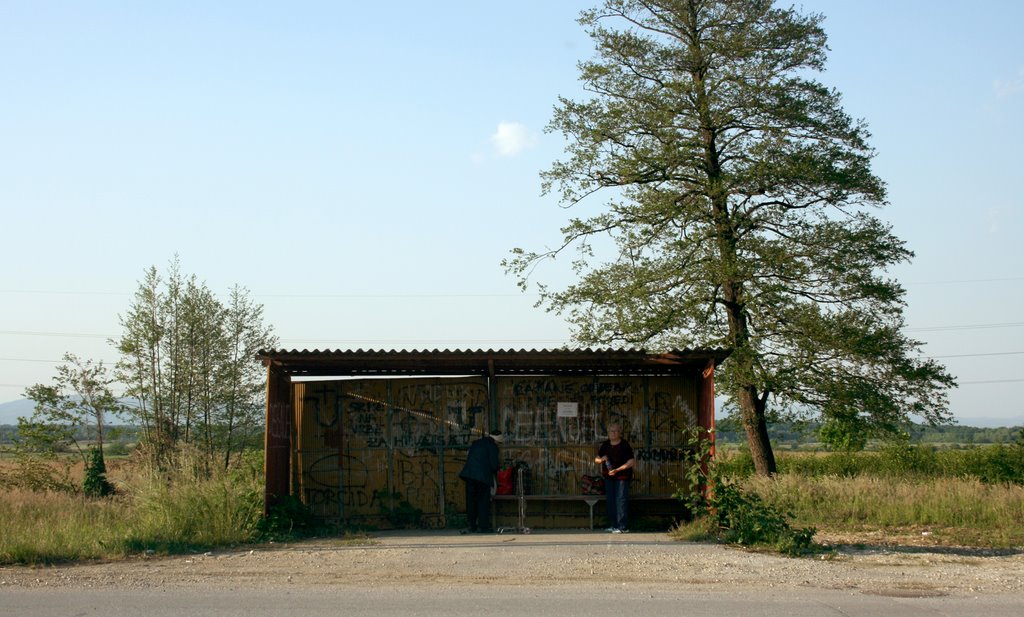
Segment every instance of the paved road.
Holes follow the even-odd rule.
[[[161,590],[44,590],[0,589],[0,615],[7,617],[131,616],[164,617],[198,616],[249,617],[301,615],[305,617],[332,616],[411,616],[478,617],[482,614],[515,617],[547,615],[592,617],[620,613],[650,617],[716,617],[782,615],[789,617],[856,616],[983,615],[987,617],[1019,617],[1024,611],[1021,598],[1017,595],[904,598],[867,595],[863,593],[819,590],[772,592],[739,592],[635,591],[612,584],[604,587],[565,589],[463,585],[444,587],[351,585],[301,590],[207,590],[192,592]]]
[[[185,555],[36,568],[18,566],[0,567],[0,617],[97,616],[305,616],[497,616],[534,617],[544,615],[600,617],[621,613],[645,617],[786,615],[791,617],[841,615],[931,615],[1024,616],[1024,555],[1018,552],[985,557],[973,551],[858,549],[827,559],[794,559],[718,546],[672,542],[663,534],[612,535],[587,532],[544,532],[520,535],[464,536],[449,531],[381,532],[370,545],[330,539]]]

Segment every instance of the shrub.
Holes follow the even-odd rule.
[[[754,492],[745,490],[733,482],[720,478],[713,486],[711,492],[694,510],[697,519],[707,519],[701,524],[720,541],[742,545],[766,547],[787,555],[798,555],[812,552],[815,548],[812,541],[815,532],[814,528],[793,529],[788,522],[792,515],[773,504],[767,502]]]
[[[75,493],[79,490],[71,478],[71,466],[67,459],[61,460],[54,457],[18,450],[15,455],[13,468],[0,468],[0,489],[21,489],[39,492],[52,492]]]
[[[676,497],[686,503],[694,518],[694,522],[684,526],[679,533],[705,535],[721,541],[743,545],[764,547],[789,555],[803,554],[815,550],[812,539],[815,532],[814,528],[792,529],[788,521],[793,516],[775,505],[768,503],[755,493],[743,489],[734,481],[724,476],[718,463],[709,456],[711,441],[692,434],[689,440],[693,445],[689,450],[687,487],[676,492]],[[693,490],[693,487],[707,487],[706,490]]]
[[[107,480],[106,473],[106,467],[102,449],[95,447],[90,449],[88,460],[85,469],[85,475],[83,483],[83,491],[86,496],[91,497],[103,497],[111,495],[115,492],[113,485]]]
[[[388,520],[391,525],[397,528],[415,528],[420,526],[423,513],[422,509],[416,507],[402,497],[401,493],[396,492],[390,493],[384,490],[375,491],[375,498],[379,501],[381,514]]]
[[[321,521],[313,514],[311,510],[296,497],[287,495],[271,508],[267,516],[260,521],[258,528],[261,539],[277,539],[289,537],[302,537],[317,534],[323,527]]]

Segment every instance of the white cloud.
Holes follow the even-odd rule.
[[[498,126],[496,132],[489,138],[499,156],[508,157],[515,156],[526,150],[536,146],[538,140],[536,135],[530,131],[526,126],[520,123],[501,121]]]
[[[994,82],[994,88],[997,95],[1001,98],[1006,98],[1020,92],[1024,91],[1024,65],[1018,69],[1016,75],[1007,80],[997,79]]]
[[[1004,218],[1004,211],[1000,208],[989,208],[987,211],[988,230],[990,234],[998,234],[1000,231],[1002,226],[1001,224]]]

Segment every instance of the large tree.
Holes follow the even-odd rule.
[[[868,436],[897,432],[911,414],[935,423],[949,420],[945,391],[955,383],[942,366],[919,356],[920,343],[904,336],[904,290],[885,270],[913,255],[872,210],[886,204],[885,184],[869,169],[872,153],[864,123],[852,120],[841,107],[840,94],[812,78],[823,67],[827,51],[821,16],[774,7],[770,0],[606,0],[603,6],[583,13],[580,20],[596,44],[597,57],[579,65],[587,100],[560,99],[549,128],[567,137],[567,157],[544,172],[545,192],[557,188],[568,207],[596,194],[608,196],[598,214],[572,219],[564,229],[561,246],[540,253],[515,249],[506,264],[525,287],[537,263],[576,246],[576,282],[556,291],[541,285],[542,303],[570,318],[577,342],[591,344],[629,343],[647,347],[722,346],[732,349],[719,380],[739,414],[759,474],[776,471],[766,424],[781,411],[819,412],[827,439],[853,446]],[[614,250],[594,243],[605,236],[614,240]]]

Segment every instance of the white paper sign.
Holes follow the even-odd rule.
[[[578,417],[578,403],[574,402],[557,402],[557,418],[573,418]]]

